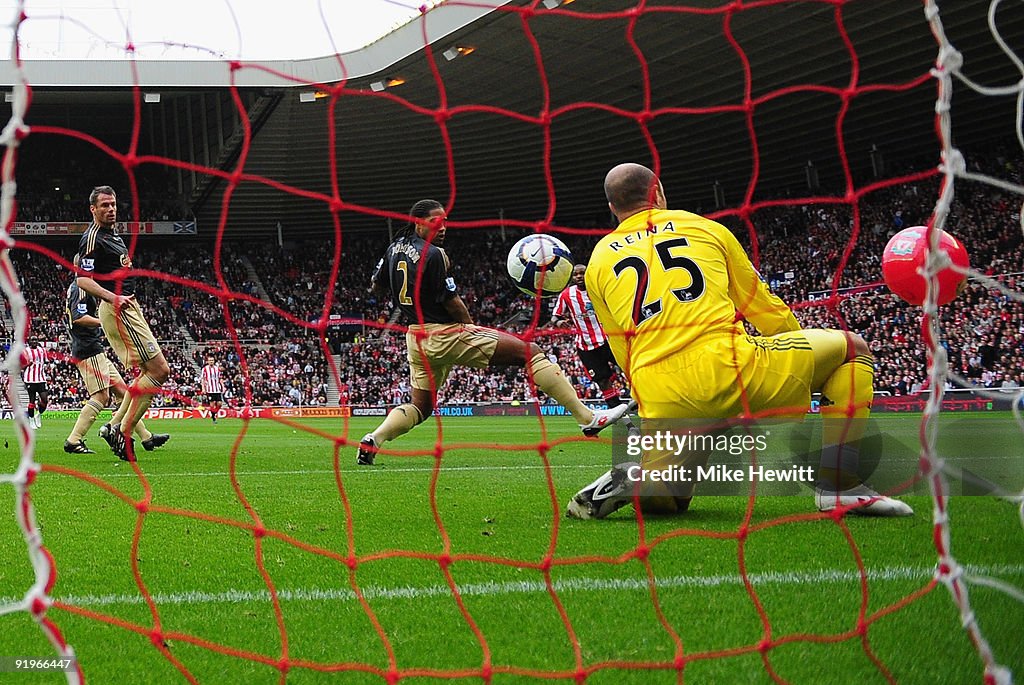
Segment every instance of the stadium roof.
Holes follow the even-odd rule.
[[[224,59],[255,60],[308,59],[338,52],[347,53],[371,44],[445,0],[430,0],[414,3],[397,0],[360,0],[356,2],[324,2],[320,0],[289,0],[286,7],[248,0],[176,0],[172,3],[159,3],[148,0],[112,0],[105,4],[94,0],[24,0],[25,20],[17,24],[21,59],[99,60],[132,58],[138,60],[209,60]],[[16,17],[20,9],[18,0],[0,0],[0,17]],[[0,45],[10,45],[16,24],[0,25]]]
[[[246,62],[229,54],[214,61],[208,50],[203,50],[205,59],[198,60],[137,58],[132,60],[122,58],[104,59],[26,59],[24,63],[27,80],[35,87],[131,88],[134,84],[144,87],[200,88],[237,86],[242,87],[291,87],[311,83],[329,83],[372,75],[423,49],[425,42],[432,43],[473,22],[508,0],[490,0],[469,5],[450,4],[437,7],[425,14],[423,21],[410,21],[363,47],[341,54],[268,61]],[[11,61],[0,64],[0,85],[9,86],[17,80]],[[281,42],[301,42],[304,36],[282,36]],[[233,68],[235,60],[253,68]],[[234,28],[222,27],[225,33],[234,33]],[[122,47],[113,52],[124,52]]]
[[[653,164],[654,144],[671,206],[712,209],[716,180],[728,206],[738,205],[748,191],[758,200],[786,191],[805,193],[808,161],[824,185],[842,184],[837,126],[858,186],[869,180],[872,146],[891,163],[924,155],[925,165],[939,161],[934,123],[935,81],[926,79],[938,52],[921,4],[904,0],[732,5],[705,2],[706,11],[683,11],[675,5],[646,5],[643,13],[625,12],[637,4],[626,0],[580,0],[549,11],[543,4],[517,0],[493,12],[449,2],[425,15],[432,48],[428,60],[419,19],[361,52],[343,56],[348,76],[339,98],[313,98],[310,85],[291,85],[267,71],[243,68],[235,74],[266,103],[246,159],[245,170],[308,193],[332,194],[328,144],[334,131],[338,195],[352,205],[399,213],[424,196],[452,203],[452,219],[491,223],[552,220],[572,227],[607,216],[601,186],[606,169],[622,160]],[[131,130],[131,92],[123,86],[126,65],[92,63],[29,64],[29,82],[54,86],[36,88],[27,122],[54,122],[87,131]],[[234,235],[270,233],[279,222],[290,235],[330,230],[327,203],[287,194],[262,182],[243,182],[232,195],[227,230]],[[964,72],[989,87],[1015,85],[1021,74],[992,38],[982,3],[943,3],[941,17],[950,40],[964,54]],[[1014,95],[983,98],[957,83],[953,103],[955,141],[961,148],[982,145],[1014,135]],[[195,73],[223,74],[227,67],[177,63],[173,67],[139,66],[144,89],[161,88],[164,109],[182,98],[199,98],[216,91],[219,83],[196,80]],[[1003,38],[1014,51],[1024,47],[1024,7],[1004,2],[995,16]],[[337,58],[278,67],[304,81],[335,82]],[[225,183],[210,183],[196,208],[203,233],[218,222]],[[340,215],[345,228],[383,228],[381,218],[347,210]],[[744,108],[745,61],[750,67],[752,108]],[[448,61],[442,53],[462,45],[473,53]],[[123,81],[99,81],[104,67]],[[837,17],[857,55],[848,51]]]

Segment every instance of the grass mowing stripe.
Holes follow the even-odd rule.
[[[482,466],[442,466],[441,472],[490,472],[536,470],[543,471],[546,467],[553,470],[578,469],[589,469],[594,470],[602,466],[593,464],[559,465],[551,465],[547,467],[541,464],[529,465],[505,466],[498,465]],[[235,475],[258,476],[279,476],[333,474],[333,469],[288,470],[282,471],[248,471],[240,469],[235,471]],[[370,468],[349,470],[351,469],[342,469],[346,476],[357,474],[375,474],[386,475],[390,473],[428,473],[434,471],[434,467],[403,467],[399,468],[376,469]],[[151,479],[174,478],[230,477],[230,472],[218,471],[220,472],[181,472],[175,473],[147,472],[146,477]],[[102,475],[102,478],[138,478],[134,472],[125,472]]]
[[[755,585],[804,585],[860,581],[860,573],[847,569],[824,569],[813,572],[773,572],[749,574],[748,579]],[[271,601],[268,592],[231,589],[215,593],[194,591],[188,592],[155,594],[152,599],[158,604],[211,604]],[[554,589],[559,592],[615,591],[647,591],[648,583],[641,579],[611,579],[579,577],[552,581]],[[475,583],[461,585],[458,592],[465,596],[495,596],[509,594],[535,594],[548,592],[545,583],[533,581]],[[391,587],[369,586],[360,589],[366,599],[421,599],[450,596],[452,591],[445,585]],[[691,575],[659,577],[657,583],[658,588],[711,587],[744,584],[739,574],[718,574],[709,576]],[[278,590],[278,598],[283,601],[355,600],[355,593],[346,589],[297,588]],[[869,581],[891,581],[924,580],[934,577],[935,568],[904,566],[866,570]],[[113,595],[54,596],[55,600],[66,604],[84,606],[135,605],[144,603],[141,596],[117,594]],[[1003,565],[964,568],[974,582],[982,583],[985,576],[1024,576],[1024,565]],[[0,598],[0,604],[18,601],[12,598]]]

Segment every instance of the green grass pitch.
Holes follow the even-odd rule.
[[[58,576],[49,613],[78,655],[88,683],[188,683],[172,659],[200,683],[389,683],[484,683],[771,683],[981,683],[982,666],[945,585],[932,583],[936,561],[930,498],[920,494],[907,497],[917,512],[909,519],[816,518],[809,491],[789,497],[700,497],[683,517],[645,519],[641,529],[630,507],[603,521],[570,521],[561,516],[571,494],[608,468],[610,445],[580,438],[570,418],[458,418],[430,421],[387,447],[413,454],[380,457],[373,468],[356,467],[352,446],[378,419],[310,420],[294,426],[265,421],[153,421],[149,428],[174,435],[164,449],[140,455],[143,480],[92,435],[96,455],[66,455],[60,449],[71,420],[48,419],[38,433],[38,460],[48,467],[30,489],[44,540],[56,560]],[[1020,589],[1024,584],[1024,532],[1013,504],[987,496],[951,498],[952,551],[972,571]],[[1024,679],[1024,605],[990,585],[970,584],[970,602],[998,661]],[[13,488],[0,485],[0,605],[19,600],[34,581],[25,545],[15,521]],[[0,656],[50,656],[55,654],[28,613],[0,614]],[[958,416],[954,427],[964,442],[1013,423],[1009,415]],[[880,417],[885,433],[914,444],[920,416]],[[1,674],[2,683],[63,683],[63,673]],[[1018,470],[1022,459],[1020,434],[1009,430],[1001,450]],[[19,456],[8,425],[1,472],[13,473]],[[158,623],[164,652],[149,639]],[[552,445],[545,461],[536,448],[543,440]],[[435,470],[434,448],[447,447]],[[150,492],[145,515],[135,506]],[[147,605],[134,573],[153,601]]]

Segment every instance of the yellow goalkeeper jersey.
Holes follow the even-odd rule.
[[[628,218],[596,245],[586,271],[587,289],[596,313],[604,327],[617,362],[628,374],[721,336],[745,336],[740,317],[749,320],[763,336],[801,329],[790,308],[769,290],[753,266],[737,239],[725,226],[693,213],[676,210],[643,211]]]

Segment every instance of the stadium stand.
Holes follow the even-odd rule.
[[[879,256],[889,236],[902,228],[927,221],[936,184],[927,182],[871,193],[861,205],[861,232],[837,287],[842,299],[833,309],[820,302],[831,293],[836,267],[851,236],[849,208],[812,204],[798,209],[766,210],[755,216],[761,272],[782,298],[795,305],[804,326],[848,326],[868,339],[877,359],[876,391],[893,395],[917,394],[926,388],[926,373],[917,354],[922,344],[914,310],[882,288]],[[384,235],[345,241],[328,315],[370,324],[328,327],[326,344],[337,357],[340,383],[336,388],[313,329],[285,322],[269,307],[236,298],[227,305],[252,377],[252,403],[262,405],[326,404],[328,395],[351,405],[382,405],[403,402],[408,392],[403,342],[398,331],[383,328],[393,321],[390,303],[375,298],[366,289],[370,271],[387,242]],[[206,354],[212,353],[222,364],[229,387],[228,405],[243,402],[241,365],[233,344],[227,341],[223,304],[210,293],[169,280],[145,279],[144,298],[155,329],[169,338],[161,341],[175,372],[157,407],[201,401],[195,378]],[[268,302],[299,320],[313,324],[323,315],[333,255],[333,241],[319,240],[283,244],[224,241],[220,266],[227,285],[235,292]],[[986,388],[1012,390],[1024,385],[1024,306],[974,282],[959,299],[941,310],[951,367]],[[514,238],[490,230],[452,233],[447,244],[464,299],[478,323],[523,331],[532,319],[534,302],[517,294],[499,267]],[[973,192],[967,183],[956,198],[950,229],[970,246],[972,262],[1014,289],[1021,289],[1024,248],[1010,199],[995,192]],[[64,361],[68,352],[62,296],[70,274],[49,259],[24,249],[12,252],[30,299],[34,332],[53,345],[51,400],[53,407],[75,407],[86,397],[73,368]],[[141,250],[138,267],[217,287],[212,244],[196,240],[172,244],[154,241]],[[484,374],[457,369],[439,394],[441,403],[529,401],[530,391],[520,374],[489,370]],[[545,345],[565,369],[582,397],[596,400],[601,396],[586,376],[565,331],[543,330]],[[980,172],[995,164],[1020,179],[1023,163],[996,153],[973,162]],[[571,235],[567,239],[579,259],[585,259],[596,237]],[[750,235],[738,222],[726,222],[750,250]],[[547,308],[539,313],[538,328],[545,329],[551,315]],[[69,261],[71,247],[57,250]]]

